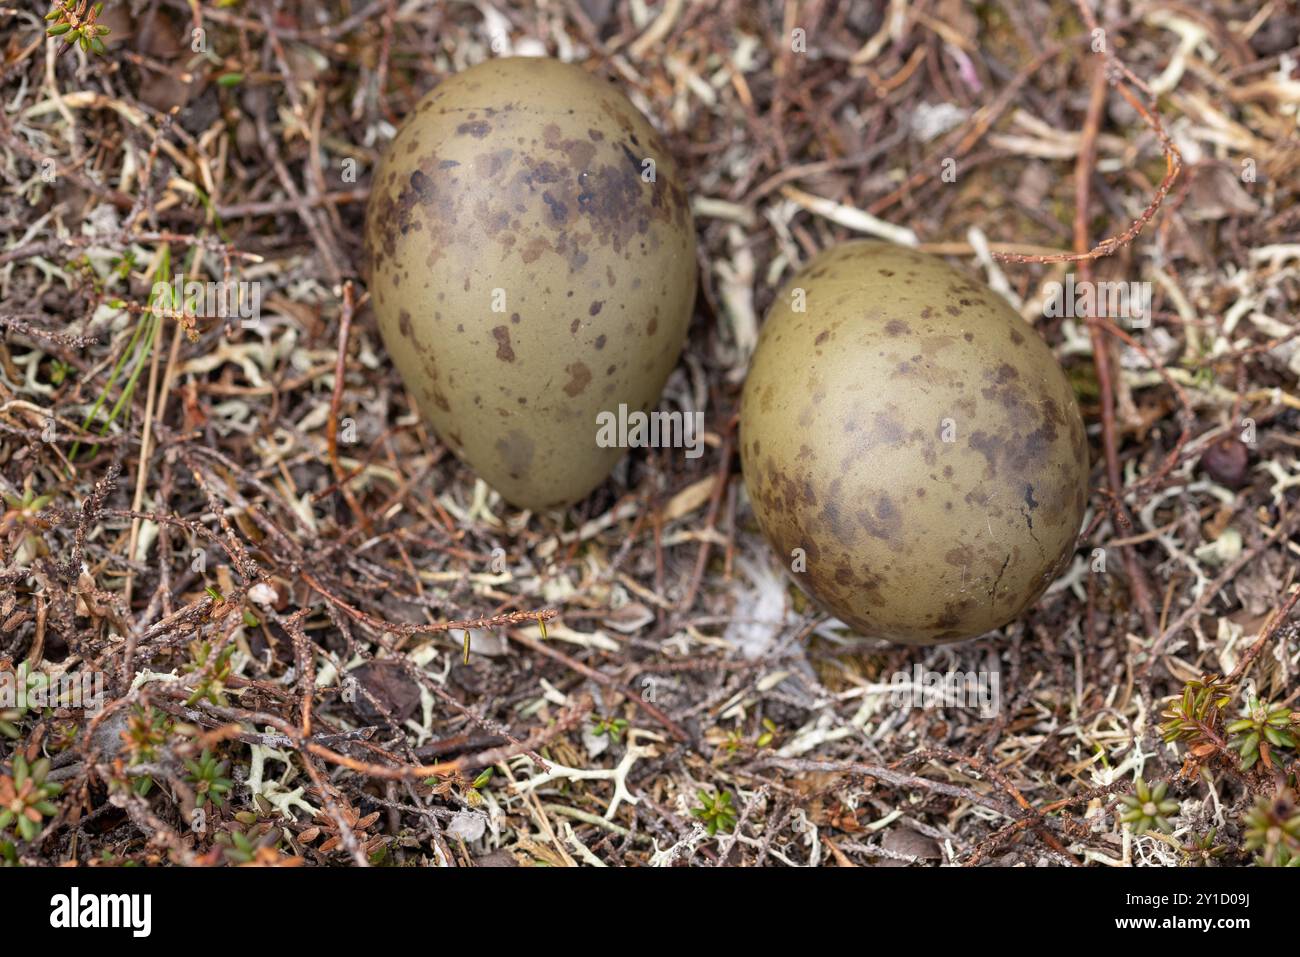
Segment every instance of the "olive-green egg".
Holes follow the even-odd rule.
[[[748,494],[763,533],[806,592],[861,635],[910,644],[930,644],[972,637],[1002,626],[1022,614],[1069,563],[1086,506],[1090,454],[1072,387],[1045,342],[1002,298],[979,281],[926,254],[885,243],[863,241],[840,244],[818,256],[785,285],[766,318],[745,384],[740,419],[742,465]]]
[[[508,501],[525,508],[552,508],[579,500],[604,480],[625,449],[598,445],[598,414],[653,409],[681,350],[690,320],[696,287],[695,235],[682,175],[659,134],[615,86],[573,65],[545,58],[503,58],[485,62],[441,81],[403,123],[376,172],[367,212],[366,241],[368,280],[382,337],[408,391],[441,440]]]

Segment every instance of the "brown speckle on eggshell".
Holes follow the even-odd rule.
[[[575,66],[544,58],[492,59],[440,82],[404,122],[375,175],[365,231],[368,279],[380,328],[389,353],[425,417],[460,457],[508,500],[523,507],[548,507],[580,500],[604,479],[624,450],[596,445],[599,412],[654,406],[681,350],[694,304],[696,267],[694,227],[680,172],[660,136],[614,85]],[[502,407],[483,402],[481,391],[505,383],[515,400]],[[420,360],[427,352],[449,379],[435,391],[427,387],[431,366]],[[615,365],[621,370],[599,389],[590,388],[595,372]]]
[[[929,644],[977,636],[1017,618],[1069,563],[1086,505],[1089,451],[1078,406],[1068,381],[1046,344],[998,294],[940,260],[908,248],[870,241],[839,244],[817,257],[785,285],[765,320],[745,385],[740,420],[740,448],[747,491],[762,531],[805,590],[861,635],[914,644]],[[803,311],[795,311],[795,289],[802,289]]]

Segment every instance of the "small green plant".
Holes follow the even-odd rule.
[[[607,735],[611,740],[618,741],[626,730],[629,722],[621,718],[601,718],[592,729],[593,735]]]
[[[34,519],[55,497],[51,494],[36,495],[29,483],[25,488],[22,495],[4,494],[3,499],[7,507],[10,511],[6,518],[13,522],[21,523]]]
[[[46,752],[57,753],[70,749],[76,742],[80,727],[76,721],[69,719],[57,719],[50,724],[45,741]]]
[[[157,758],[167,739],[171,726],[171,722],[167,715],[155,708],[137,705],[127,720],[127,726],[122,734],[125,750],[129,763],[133,765],[153,762]]]
[[[109,412],[99,431],[100,436],[106,435],[113,424],[129,407],[130,400],[159,336],[161,325],[160,312],[170,305],[170,293],[165,293],[168,302],[159,302],[160,309],[154,309],[155,295],[151,290],[147,305],[135,323],[129,342],[112,369],[103,389],[97,397],[82,424],[83,431],[88,431],[97,420],[115,383],[129,364],[130,368],[118,399]],[[171,270],[170,246],[163,246],[155,276],[167,277]],[[74,462],[81,447],[78,441],[73,444],[68,456]],[[155,288],[170,290],[166,283],[160,283]]]
[[[1248,716],[1227,725],[1227,731],[1233,736],[1229,746],[1239,752],[1242,760],[1242,770],[1249,770],[1263,754],[1266,766],[1272,766],[1268,756],[1269,747],[1296,749],[1297,741],[1289,729],[1292,723],[1292,713],[1286,705],[1261,704],[1257,697],[1251,696],[1248,701]]]
[[[1194,838],[1182,846],[1182,850],[1185,856],[1187,865],[1195,867],[1207,866],[1225,855],[1227,851],[1227,845],[1216,843],[1217,828],[1211,828],[1208,832]]]
[[[136,254],[134,250],[127,250],[121,256],[115,257],[110,261],[110,266],[112,274],[123,280],[128,279],[131,271],[135,268],[137,260]]]
[[[1273,796],[1261,798],[1244,818],[1245,830],[1245,850],[1256,852],[1255,862],[1262,866],[1300,866],[1300,810],[1297,806],[1294,793],[1284,788]]]
[[[166,714],[151,706],[147,707],[137,705],[127,720],[127,727],[122,733],[125,753],[129,764],[134,765],[152,763],[157,759],[165,744],[172,727],[172,721]],[[146,774],[134,776],[130,783],[131,790],[140,797],[148,796],[154,785],[154,779]]]
[[[1140,776],[1136,781],[1134,795],[1122,795],[1119,799],[1121,805],[1127,809],[1120,817],[1121,822],[1132,824],[1135,835],[1141,835],[1153,827],[1165,833],[1172,831],[1173,827],[1168,817],[1178,811],[1179,805],[1176,800],[1166,798],[1167,782],[1160,781],[1152,788]]]
[[[225,806],[226,796],[233,787],[233,781],[224,775],[228,772],[228,762],[219,762],[206,748],[197,760],[187,758],[183,762],[188,772],[185,780],[194,787],[196,795],[196,806],[201,808],[210,800],[218,807]]]
[[[31,557],[49,553],[38,532],[49,528],[48,524],[39,515],[53,500],[54,496],[50,494],[36,494],[32,487],[32,477],[28,475],[21,495],[6,493],[1,496],[5,507],[0,522],[0,534],[7,534],[10,554],[22,552]]]
[[[64,382],[72,368],[67,362],[61,359],[55,358],[51,360],[49,375],[49,381],[51,385],[56,387],[60,385]]]
[[[111,32],[110,28],[96,22],[105,4],[100,1],[90,8],[88,0],[83,0],[75,5],[67,2],[57,2],[52,10],[45,17],[45,21],[55,21],[47,30],[47,36],[64,38],[66,49],[75,43],[84,51],[102,55],[107,51],[102,38]]]
[[[730,792],[723,791],[711,796],[707,791],[699,790],[697,795],[702,805],[691,810],[692,815],[701,820],[708,833],[712,836],[721,831],[729,833],[734,830],[737,820],[737,815],[732,803],[733,799]]]
[[[749,749],[750,745],[741,728],[737,727],[729,730],[720,747],[730,755],[734,755],[740,751]],[[754,741],[752,747],[759,749],[771,746],[775,740],[778,733],[778,726],[769,718],[764,718],[761,723],[762,730]]]
[[[41,672],[30,673],[26,662],[21,662],[14,673],[13,682],[15,690],[25,688],[25,693],[20,696],[16,694],[14,706],[0,709],[0,734],[11,739],[17,739],[21,736],[19,728],[20,723],[31,709],[28,704],[29,696],[46,686],[48,679]]]
[[[49,799],[62,791],[59,784],[47,781],[50,765],[49,759],[43,758],[29,766],[24,756],[20,753],[14,756],[11,775],[0,775],[0,835],[16,823],[17,834],[25,841],[32,841],[40,832],[43,818],[56,816],[58,809]]]
[[[737,727],[728,730],[726,734],[726,738],[720,747],[730,755],[733,755],[740,751],[745,745],[745,740],[741,728]]]
[[[100,852],[99,858],[104,864],[115,867],[137,867],[141,866],[139,862],[129,857],[121,856],[114,854],[111,850],[106,848]]]
[[[1283,847],[1278,849],[1277,866],[1284,867],[1300,867],[1300,852],[1293,853]]]
[[[471,783],[461,771],[455,769],[445,774],[424,779],[424,783],[435,796],[447,797],[457,793],[470,807],[480,807],[485,800],[481,792],[491,780],[494,774],[494,769],[490,767],[480,773]]]
[[[283,829],[259,822],[248,827],[247,831],[235,828],[217,834],[214,839],[217,844],[222,846],[222,852],[227,862],[238,865],[279,863],[283,857],[279,850],[283,840]]]
[[[1188,681],[1181,696],[1170,699],[1169,705],[1162,713],[1163,720],[1159,726],[1165,743],[1183,742],[1186,746],[1189,766],[1205,760],[1217,753],[1226,754],[1227,748],[1222,729],[1222,709],[1231,701],[1232,687],[1216,673]]]
[[[467,803],[474,808],[483,805],[484,801],[481,791],[490,781],[494,774],[494,768],[488,767],[478,775],[470,786],[466,788],[463,795]]]
[[[224,706],[228,704],[225,694],[225,684],[232,672],[231,659],[237,647],[233,643],[229,644],[220,652],[214,655],[211,642],[204,639],[190,643],[191,661],[182,667],[185,673],[198,673],[200,677],[186,702],[187,707],[205,699],[214,705]]]
[[[241,830],[229,831],[228,839],[229,845],[225,852],[226,859],[236,863],[247,863],[253,860],[256,850],[254,843]],[[219,836],[217,840],[221,843],[228,843]]]

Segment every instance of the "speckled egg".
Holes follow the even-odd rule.
[[[366,243],[369,286],[382,337],[408,391],[441,440],[508,501],[526,508],[553,508],[579,500],[604,480],[625,449],[598,445],[598,414],[652,409],[679,355],[691,316],[696,286],[695,233],[681,174],[660,136],[617,87],[573,65],[539,57],[490,60],[439,82],[404,122],[377,169],[367,212]]]
[[[1090,454],[1073,389],[1046,344],[1006,301],[979,281],[924,253],[880,242],[862,241],[838,245],[818,256],[788,282],[766,317],[744,389],[739,425],[745,485],[761,530],[807,593],[860,634],[908,644],[931,644],[971,637],[998,628],[1022,614],[1069,563],[1087,499]]]

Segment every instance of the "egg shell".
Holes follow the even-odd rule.
[[[544,58],[492,59],[445,79],[421,100],[389,146],[374,179],[366,226],[367,270],[374,310],[387,349],[413,399],[442,441],[507,500],[525,508],[552,508],[575,502],[603,481],[625,450],[598,446],[597,414],[653,409],[678,358],[688,328],[696,289],[694,227],[680,172],[663,140],[616,86],[575,66]]]
[[[980,635],[1020,616],[1069,563],[1086,505],[1090,453],[1072,387],[1046,344],[1005,300],[979,281],[922,252],[885,243],[861,241],[840,244],[819,255],[786,284],[765,319],[744,389],[739,427],[742,465],[749,498],[762,531],[804,590],[861,635],[912,644],[932,644]]]

